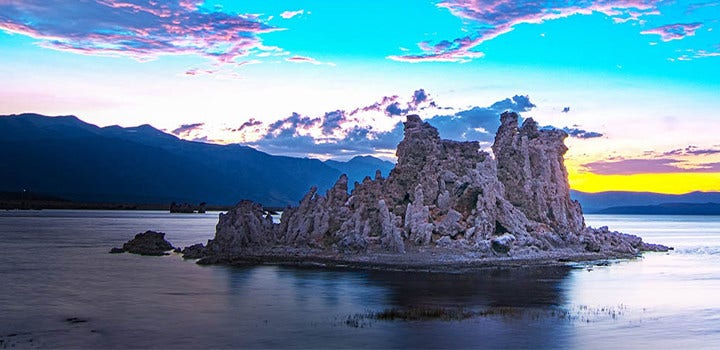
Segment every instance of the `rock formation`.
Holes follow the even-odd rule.
[[[539,259],[558,257],[587,258],[629,256],[644,250],[663,250],[667,247],[644,244],[638,237],[611,232],[606,228],[594,229],[585,227],[580,204],[570,199],[567,172],[563,162],[565,132],[558,130],[538,130],[537,123],[529,118],[518,128],[518,114],[507,112],[501,115],[501,124],[492,147],[494,156],[480,150],[479,142],[459,142],[440,139],[437,130],[413,114],[404,123],[405,136],[397,149],[397,164],[386,179],[377,172],[374,179],[367,177],[348,194],[348,179],[344,174],[323,197],[314,187],[306,194],[297,207],[289,207],[283,212],[280,223],[275,223],[259,204],[243,201],[219,219],[215,238],[209,241],[206,249],[201,247],[195,250],[205,254],[206,260],[222,262],[245,257],[324,257],[342,261],[351,261],[363,258],[381,257],[392,264],[394,257],[415,256],[423,263],[441,263],[465,255],[475,260],[508,258]]]
[[[165,233],[152,231],[145,231],[147,232],[137,234],[134,238],[123,244],[122,248],[113,248],[109,251],[113,254],[127,252],[142,255],[158,256],[167,255],[167,251],[173,250],[174,248],[169,242],[164,239]]]

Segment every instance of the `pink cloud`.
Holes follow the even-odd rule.
[[[24,1],[8,0],[0,2],[0,30],[26,35],[40,40],[42,46],[54,49],[92,55],[128,56],[140,60],[150,60],[162,55],[192,54],[208,57],[221,64],[235,64],[236,58],[248,55],[251,49],[263,48],[258,34],[276,30],[252,15],[201,11],[197,8],[196,1],[180,0],[162,2],[149,0],[104,0],[73,2],[54,0],[30,0]],[[68,20],[67,13],[73,13],[73,21]]]
[[[441,2],[436,6],[448,9],[452,14],[464,20],[469,24],[476,28],[476,33],[470,36],[449,41],[445,40],[438,43],[423,42],[419,44],[422,53],[392,56],[387,57],[393,60],[407,62],[433,61],[438,62],[466,62],[484,55],[476,48],[484,42],[490,40],[513,30],[516,25],[530,23],[538,24],[545,21],[567,17],[574,15],[588,15],[594,13],[602,13],[612,18],[617,22],[623,22],[631,20],[638,20],[641,16],[659,14],[655,7],[659,0],[601,0],[597,1],[583,0],[578,1],[570,0],[548,2],[536,0],[524,1],[502,0],[446,0]]]
[[[694,36],[697,29],[699,29],[702,25],[702,23],[692,23],[686,24],[679,23],[675,24],[671,24],[658,27],[646,30],[641,32],[641,34],[656,34],[661,36],[661,40],[666,42],[673,40],[680,40],[688,36]]]

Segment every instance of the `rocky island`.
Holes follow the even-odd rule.
[[[527,118],[520,126],[517,113],[504,112],[490,153],[481,150],[479,142],[460,142],[441,139],[436,129],[415,115],[408,116],[404,126],[404,138],[397,147],[397,164],[386,179],[378,172],[374,178],[367,177],[348,194],[348,178],[344,174],[324,196],[312,187],[296,207],[289,207],[283,212],[279,223],[275,223],[260,204],[242,200],[235,208],[220,216],[215,235],[205,246],[194,245],[188,258],[200,258],[199,263],[210,264],[277,263],[342,265],[346,266],[397,269],[455,269],[500,265],[531,264],[557,264],[561,262],[633,257],[644,251],[667,251],[669,247],[644,243],[640,237],[611,231],[606,227],[592,228],[585,225],[580,204],[570,198],[567,171],[562,158],[568,148],[563,144],[567,134],[560,130],[541,130],[535,121]]]

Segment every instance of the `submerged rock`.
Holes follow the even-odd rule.
[[[367,177],[348,193],[348,179],[344,174],[323,197],[314,186],[295,207],[287,207],[277,225],[258,203],[242,201],[226,214],[221,214],[214,237],[203,251],[207,261],[235,261],[244,257],[263,259],[289,257],[299,258],[318,257],[342,261],[364,261],[381,257],[390,264],[443,263],[505,258],[538,259],[570,256],[574,258],[623,257],[635,255],[644,250],[662,250],[668,247],[646,244],[638,237],[610,231],[606,228],[586,228],[579,203],[571,199],[563,156],[567,149],[564,144],[567,134],[559,130],[540,130],[531,118],[518,127],[518,114],[507,112],[501,115],[501,124],[492,147],[494,157],[481,150],[478,142],[460,142],[440,139],[437,130],[413,114],[404,123],[405,136],[397,150],[397,165],[385,179],[378,172],[374,179]],[[414,261],[415,257],[432,261]]]
[[[109,253],[120,253],[127,252],[142,255],[157,256],[168,255],[167,252],[173,250],[174,248],[169,242],[164,239],[165,233],[152,231],[149,230],[143,233],[138,233],[134,238],[123,244],[122,248],[112,248]]]

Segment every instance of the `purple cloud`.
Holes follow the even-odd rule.
[[[299,135],[298,130],[309,130],[322,122],[320,118],[312,118],[301,115],[297,113],[294,113],[289,117],[282,119],[270,124],[268,128],[268,134],[276,136],[280,135],[291,136]]]
[[[531,0],[527,1],[492,0],[446,0],[441,2],[436,6],[448,9],[452,14],[462,19],[472,27],[475,33],[469,36],[452,40],[443,40],[436,43],[422,42],[418,45],[423,53],[393,56],[387,57],[392,60],[408,62],[436,61],[445,62],[466,62],[479,57],[483,57],[483,53],[478,51],[477,47],[484,42],[511,31],[519,24],[538,23],[579,14],[586,15],[596,12],[609,16],[617,22],[636,20],[643,15],[658,14],[655,6],[660,0],[567,0],[547,2]]]
[[[191,131],[201,128],[205,124],[203,123],[194,123],[192,124],[184,124],[177,128],[171,131],[171,133],[180,136],[182,135],[187,136],[189,135]]]
[[[720,162],[715,162],[713,163],[707,163],[699,164],[696,169],[697,171],[706,172],[711,172],[715,173],[716,172],[720,172]]]
[[[417,89],[409,98],[404,100],[397,96],[386,96],[367,106],[354,108],[350,112],[341,109],[327,112],[317,117],[306,116],[296,113],[286,118],[270,123],[264,123],[251,119],[238,129],[230,130],[239,133],[235,136],[246,144],[268,153],[298,156],[314,156],[323,155],[332,157],[374,154],[383,154],[390,157],[403,136],[403,121],[406,114],[414,112],[428,114],[448,111],[445,107],[438,107],[431,96],[423,89]],[[503,111],[510,110],[522,113],[536,107],[527,96],[518,95],[494,103],[488,107],[475,107],[446,115],[438,115],[425,119],[438,129],[442,137],[457,140],[474,140],[491,143],[495,132],[500,125],[499,116]]]
[[[565,127],[561,129],[565,132],[571,137],[582,139],[598,138],[604,136],[603,134],[598,132],[588,131],[582,129]]]
[[[393,96],[387,96],[383,97],[381,101],[377,102],[365,107],[360,107],[355,109],[349,113],[351,116],[362,112],[378,111],[382,111],[387,108],[387,106],[395,102],[400,96],[395,95]]]
[[[239,128],[231,130],[234,131],[241,131],[246,130],[253,127],[263,125],[262,121],[257,120],[253,118],[250,118],[250,119],[242,124]]]
[[[236,59],[247,55],[253,49],[263,49],[258,34],[276,30],[253,15],[208,12],[198,8],[197,1],[181,0],[159,2],[151,0],[105,0],[83,1],[37,0],[10,0],[0,2],[0,31],[23,34],[40,40],[42,46],[54,49],[92,55],[116,55],[127,56],[140,60],[150,60],[162,55],[193,54],[210,58],[221,64],[237,64]],[[72,14],[72,20],[68,20],[68,14]]]
[[[669,158],[662,158],[658,159],[626,159],[615,161],[599,161],[588,163],[583,165],[584,168],[593,173],[603,175],[629,175],[640,174],[663,173],[678,173],[699,172],[703,173],[712,172],[720,172],[720,163],[710,163],[690,164],[685,161]]]
[[[720,148],[707,148],[703,149],[696,147],[698,146],[690,145],[689,146],[668,151],[662,153],[661,156],[698,156],[707,155],[720,154]]]
[[[656,34],[661,36],[661,40],[666,42],[673,40],[680,40],[688,36],[694,36],[697,29],[699,29],[702,25],[702,23],[696,22],[697,23],[682,24],[684,23],[671,24],[658,27],[642,31],[641,34]]]
[[[669,158],[664,158],[662,159],[625,159],[617,161],[599,161],[588,163],[583,165],[586,169],[593,173],[603,175],[628,175],[650,173],[669,173],[686,172],[688,171],[675,165],[680,161]]]

